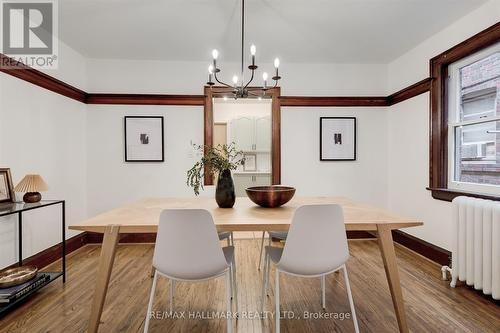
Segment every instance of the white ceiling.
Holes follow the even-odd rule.
[[[483,0],[252,0],[246,0],[246,48],[251,42],[256,44],[260,62],[271,62],[276,55],[286,62],[329,63],[387,63],[482,4]],[[212,47],[220,50],[222,60],[235,61],[240,58],[240,0],[60,0],[59,5],[59,31],[62,40],[87,57],[99,58],[178,60],[198,61],[209,60]]]

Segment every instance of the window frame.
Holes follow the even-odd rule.
[[[448,67],[451,64],[461,60],[484,50],[500,41],[500,21],[490,27],[431,59],[429,63],[430,67],[431,86],[430,91],[430,119],[429,124],[430,128],[429,137],[430,144],[429,153],[429,185],[428,190],[430,190],[433,198],[441,200],[450,201],[457,196],[463,195],[500,201],[500,195],[480,193],[470,189],[462,189],[449,188],[448,183],[448,179],[449,175],[448,171],[449,165],[448,139],[449,135],[448,124],[448,96],[449,92],[447,87]]]
[[[496,185],[473,183],[454,180],[457,166],[456,163],[456,128],[462,126],[481,124],[489,122],[500,121],[500,115],[488,116],[478,119],[464,120],[460,120],[459,112],[462,101],[462,97],[460,93],[461,87],[460,70],[464,67],[472,64],[496,53],[500,52],[500,42],[493,45],[453,63],[448,66],[447,91],[448,89],[448,107],[446,111],[448,114],[448,179],[447,187],[452,190],[475,192],[487,195],[494,195],[500,193],[500,186]]]

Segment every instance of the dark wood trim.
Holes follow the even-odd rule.
[[[281,120],[280,87],[267,89],[266,95],[272,99],[271,107],[272,139],[271,155],[272,163],[272,184],[275,185],[281,184]],[[204,107],[204,143],[205,147],[211,147],[213,143],[213,98],[221,97],[232,93],[232,88],[220,87],[221,86],[213,87],[205,86],[204,89],[205,98]],[[213,185],[213,179],[207,169],[205,169],[204,178],[204,185]]]
[[[419,95],[426,92],[430,91],[432,79],[429,77],[418,82],[399,91],[388,96],[387,99],[387,104],[390,106],[401,102]]]
[[[61,242],[40,252],[29,257],[23,260],[23,265],[32,265],[37,267],[42,268],[60,259],[61,259],[62,249],[62,242]],[[67,255],[76,250],[87,244],[86,236],[86,232],[83,232],[66,240],[66,255]],[[11,267],[16,267],[17,263],[10,266]]]
[[[439,200],[447,201],[451,202],[455,197],[462,196],[469,196],[484,199],[496,201],[500,201],[500,197],[498,196],[489,195],[472,192],[464,191],[460,191],[451,189],[443,188],[426,188],[431,191],[432,197]]]
[[[429,243],[403,232],[398,230],[393,232],[394,241],[442,265],[449,265],[450,252],[446,250]],[[33,265],[40,268],[45,267],[61,258],[61,251],[62,242],[23,260],[25,265]],[[66,250],[68,254],[88,244],[101,244],[103,239],[103,234],[88,232],[83,232],[73,237],[66,240]],[[138,243],[155,243],[156,239],[156,233],[127,233],[120,235],[119,242],[123,244]],[[347,231],[347,239],[376,239],[376,234],[364,231]],[[14,267],[18,264],[14,264],[9,267]]]
[[[66,83],[53,77],[26,65],[0,53],[0,72],[2,72],[46,89],[75,100],[84,103],[86,98],[86,94],[85,92]]]
[[[281,89],[279,86],[268,91],[272,98],[272,106],[271,104],[272,112],[271,117],[272,131],[271,143],[272,176],[272,184],[277,185],[281,184],[281,103],[280,99],[281,93]]]
[[[288,107],[383,107],[388,106],[387,97],[383,96],[368,97],[366,96],[355,96],[351,97],[341,96],[333,96],[329,97],[325,96],[281,96],[280,99],[281,106]]]
[[[205,95],[204,104],[204,146],[208,147],[213,145],[213,95],[213,90],[208,86],[204,86],[204,97]],[[211,177],[210,173],[207,167],[205,167],[204,172],[204,185],[213,185],[213,177]]]
[[[447,92],[446,82],[448,65],[488,47],[500,41],[500,22],[499,22],[440,54],[430,60],[430,74],[431,78],[430,101],[430,135],[429,139],[430,143],[429,152],[429,188],[434,198],[449,201],[454,197],[458,195],[463,195],[477,197],[485,197],[483,196],[468,192],[462,192],[446,190],[448,181],[448,131]]]
[[[429,259],[441,265],[450,265],[451,252],[447,250],[427,242],[402,231],[398,230],[393,230],[392,232],[393,240],[398,243]]]
[[[118,94],[96,93],[89,93],[86,98],[85,103],[88,104],[108,104],[131,105],[167,105],[190,106],[200,106],[204,105],[205,97],[202,95],[179,95],[157,94]]]
[[[14,60],[0,53],[0,71],[65,96],[87,104],[128,105],[166,105],[189,106],[205,106],[207,102],[207,92],[205,88],[204,95],[162,94],[137,94],[115,93],[87,93],[64,82]],[[289,107],[382,107],[389,106],[422,93],[426,83],[424,82],[431,79],[426,79],[387,97],[383,96],[279,96],[279,105]],[[273,104],[278,102],[273,100]],[[216,86],[213,89],[217,90]]]
[[[347,238],[350,239],[376,239],[376,235],[367,231],[352,230],[348,230],[347,232],[346,230]]]
[[[155,243],[156,239],[156,233],[126,233],[120,235],[119,243]],[[103,239],[103,234],[99,233],[87,232],[86,235],[86,244],[98,244],[102,243]]]

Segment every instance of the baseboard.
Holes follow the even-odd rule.
[[[60,259],[62,254],[62,242],[53,246],[42,251],[27,258],[23,259],[23,265],[30,265],[42,268],[51,264]],[[87,244],[86,237],[86,232],[83,232],[66,240],[66,255],[78,249]],[[16,267],[18,263],[8,266],[10,267]]]
[[[155,243],[156,239],[156,233],[125,233],[120,235],[119,243]],[[90,232],[86,232],[86,244],[95,244],[102,243],[103,238],[103,234]]]
[[[441,265],[450,265],[451,252],[447,250],[425,241],[402,231],[398,230],[393,230],[392,232],[393,240],[398,243],[431,260]]]
[[[392,232],[394,241],[437,263],[441,265],[448,265],[450,261],[451,253],[444,249],[413,236],[398,230]],[[47,266],[61,258],[62,247],[62,243],[60,243],[23,260],[23,265],[33,265],[40,268]],[[98,233],[84,232],[66,240],[66,255],[87,244],[97,244],[102,243],[103,235]],[[154,243],[156,240],[156,233],[127,233],[121,235],[119,243]],[[364,231],[347,231],[347,239],[375,239],[376,235],[372,233]],[[14,267],[18,264],[14,264],[9,267]]]

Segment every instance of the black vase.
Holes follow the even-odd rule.
[[[234,183],[231,174],[230,170],[226,169],[219,173],[216,190],[215,196],[217,204],[221,208],[232,208],[235,202],[235,196]]]

